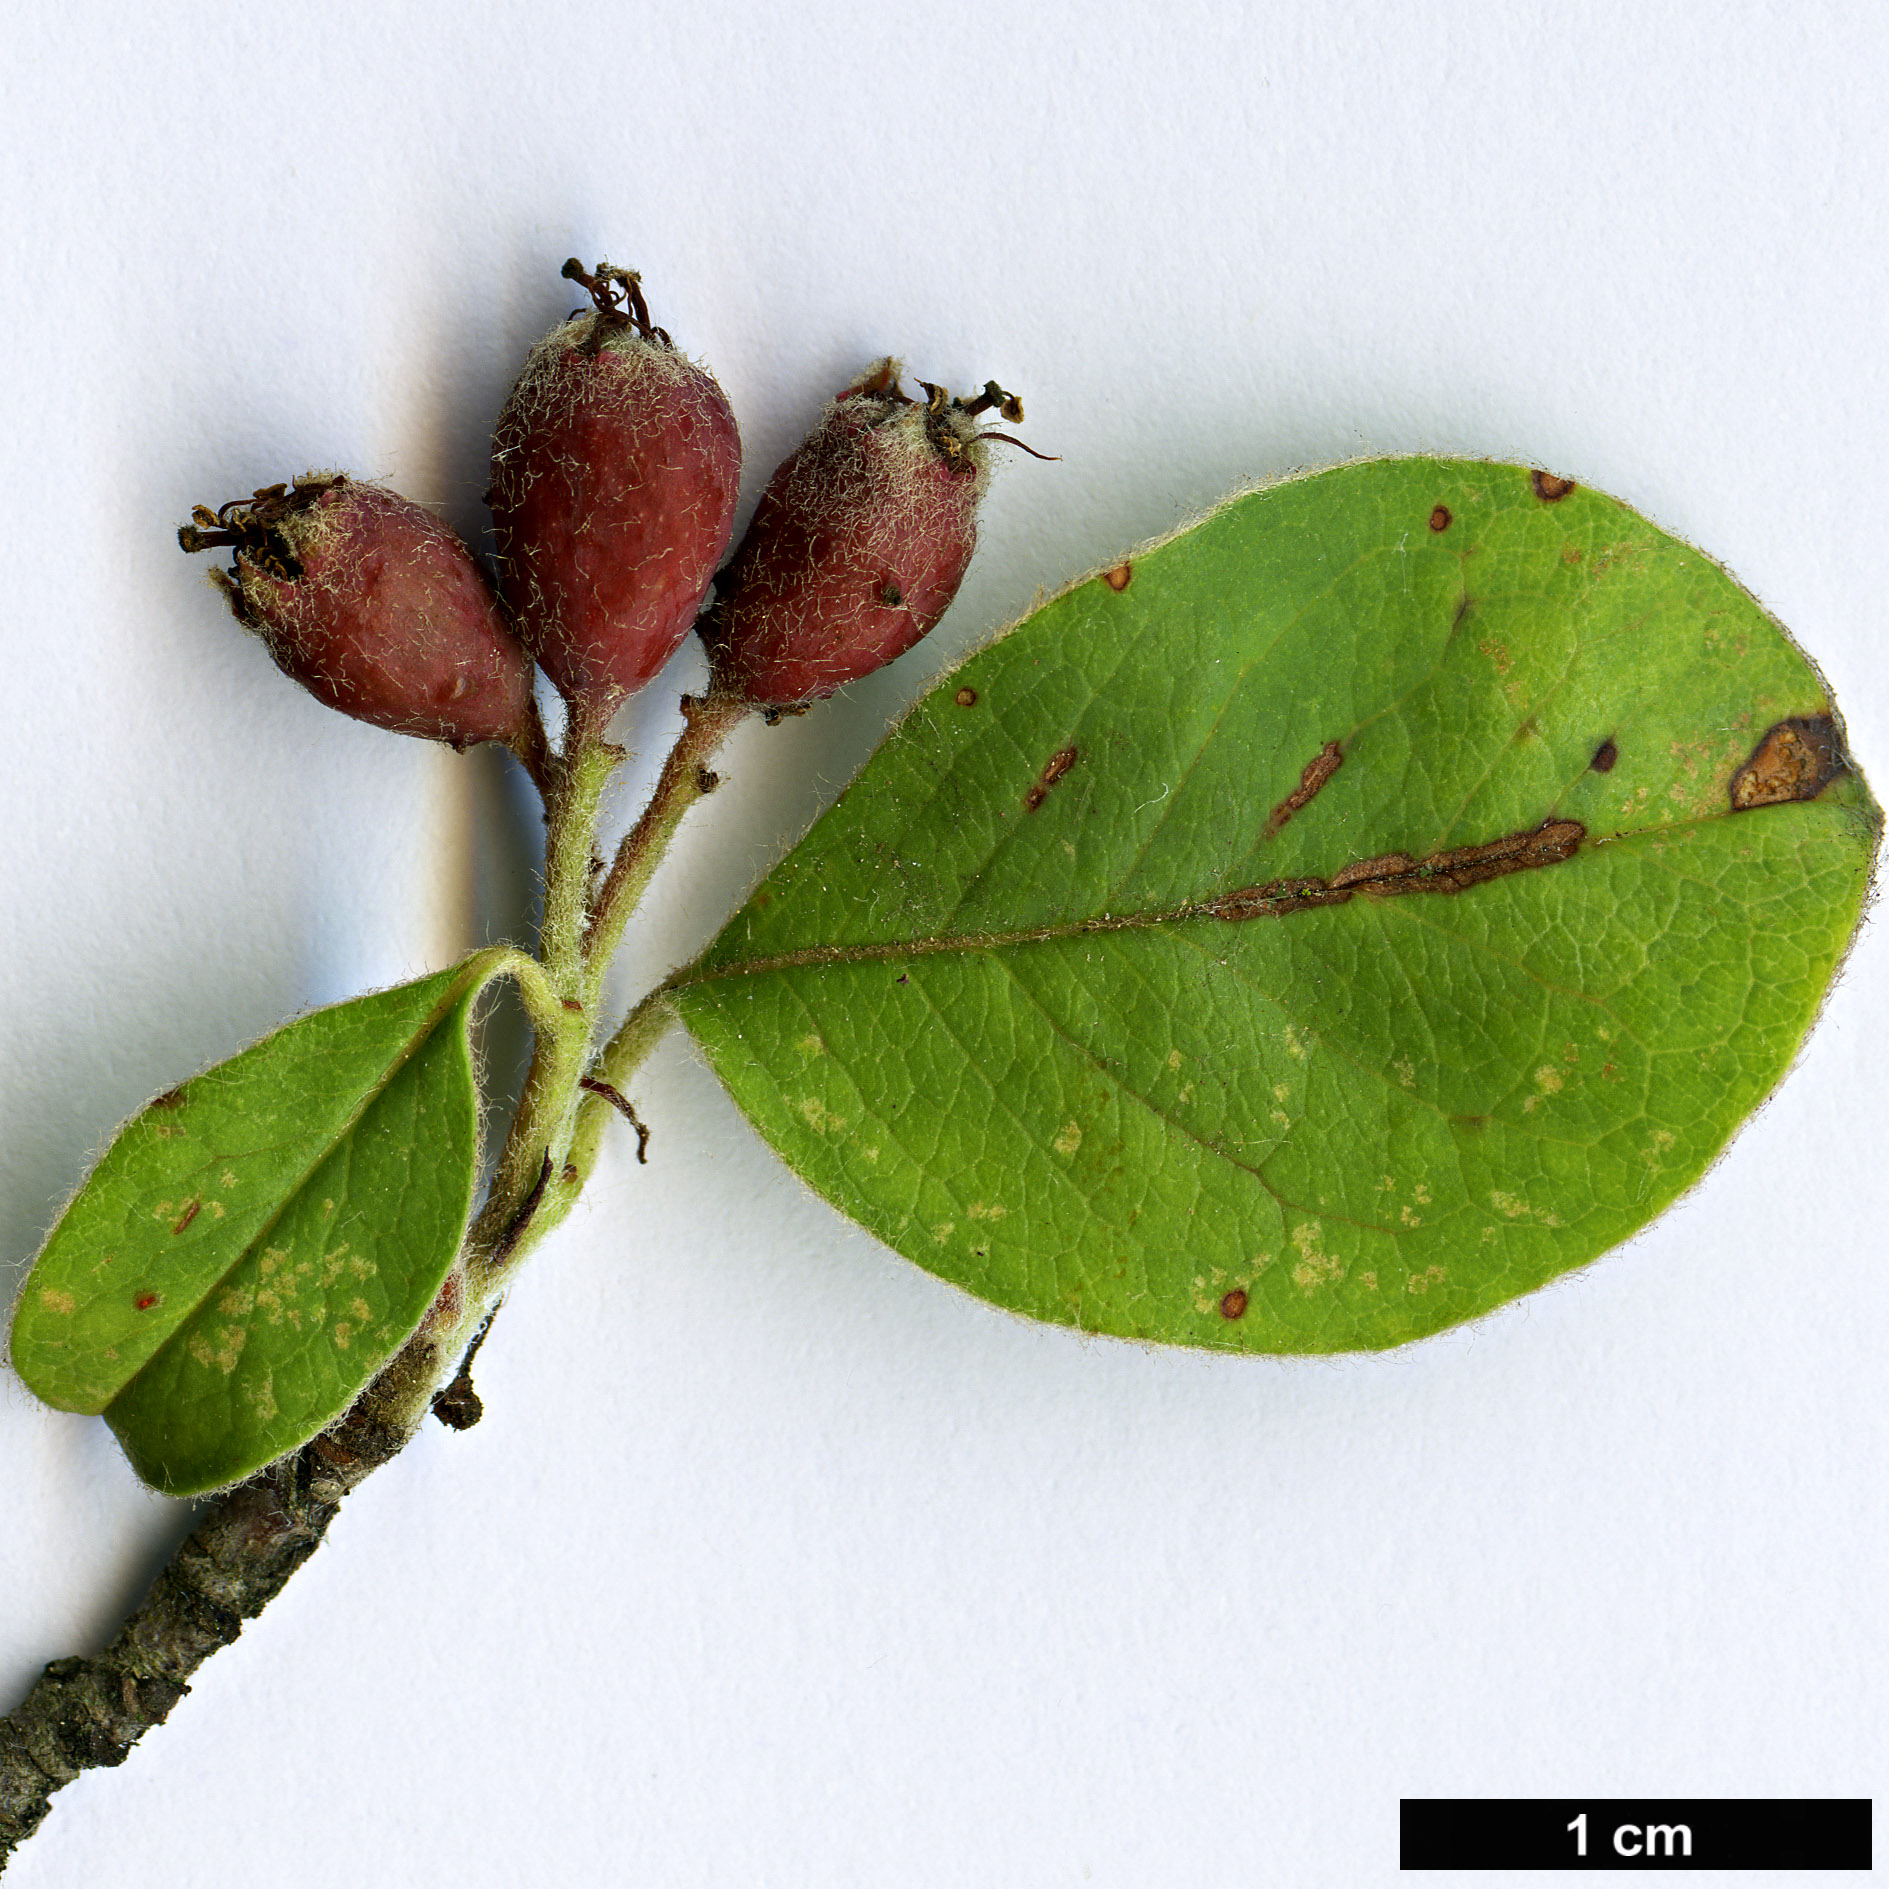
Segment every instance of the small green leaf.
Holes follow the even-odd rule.
[[[488,950],[445,972],[307,1015],[155,1101],[125,1126],[52,1231],[27,1280],[13,1326],[12,1360],[26,1384],[55,1407],[105,1415],[141,1477],[168,1494],[194,1494],[244,1477],[331,1424],[417,1326],[438,1293],[459,1248],[477,1172],[477,1099],[467,1039],[473,1003],[506,954]]]
[[[1325,1351],[1393,1345],[1491,1309],[1628,1238],[1696,1180],[1793,1059],[1859,920],[1881,825],[1816,671],[1754,600],[1708,559],[1605,496],[1514,466],[1416,459],[1362,463],[1263,490],[1044,606],[932,692],[676,987],[681,1012],[742,1108],[806,1181],[910,1259],[1000,1306],[1095,1331],[1260,1351]]]

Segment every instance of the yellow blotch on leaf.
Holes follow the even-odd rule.
[[[1322,1224],[1308,1221],[1300,1224],[1292,1229],[1291,1237],[1301,1256],[1291,1275],[1295,1283],[1308,1293],[1323,1284],[1334,1283],[1344,1276],[1344,1263],[1335,1256],[1318,1250],[1322,1237]]]

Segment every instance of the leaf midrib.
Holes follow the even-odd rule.
[[[723,980],[800,968],[870,962],[1060,942],[1077,937],[1204,922],[1227,924],[1291,918],[1307,906],[1231,919],[1212,912],[1209,900],[1195,900],[1161,908],[1131,913],[1103,913],[1049,924],[996,931],[932,934],[922,938],[816,946],[749,959],[731,959],[708,965],[702,958],[672,974],[658,989],[665,993]],[[1816,804],[1791,800],[1742,810],[1735,815],[1731,809],[1636,830],[1588,835],[1566,859],[1525,868],[1529,872],[1551,870],[1599,849],[1659,842],[1716,825],[1731,817],[1747,819],[1778,809]],[[1359,887],[1354,898],[1374,907],[1394,903],[1417,894],[1374,897]],[[1497,881],[1489,880],[1454,893],[1426,895],[1451,898],[1469,897]],[[1287,884],[1326,885],[1330,877],[1295,875]],[[1328,911],[1342,909],[1334,902],[1316,908]]]

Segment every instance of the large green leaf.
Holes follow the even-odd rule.
[[[460,1245],[477,1171],[477,1101],[467,1036],[473,1003],[504,955],[484,951],[451,970],[307,1015],[152,1103],[123,1129],[52,1231],[26,1283],[13,1328],[12,1361],[29,1388],[59,1408],[105,1415],[141,1477],[171,1494],[191,1494],[244,1477],[333,1422],[421,1321],[440,1289]]]
[[[1095,1331],[1273,1352],[1390,1346],[1490,1309],[1622,1241],[1695,1181],[1791,1062],[1856,927],[1881,818],[1847,759],[1822,680],[1779,628],[1718,566],[1609,498],[1510,465],[1414,459],[1361,463],[1266,489],[1044,606],[933,691],[676,987],[684,1017],[741,1106],[800,1176],[901,1253],[998,1305]]]

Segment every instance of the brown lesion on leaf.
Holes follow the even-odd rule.
[[[1537,497],[1547,503],[1558,502],[1575,490],[1576,482],[1571,479],[1561,477],[1538,469],[1531,472],[1531,484]]]
[[[1269,839],[1275,836],[1291,817],[1309,803],[1344,763],[1340,743],[1334,740],[1326,743],[1319,753],[1303,769],[1298,786],[1273,808],[1269,816],[1263,837]]]
[[[1453,522],[1453,514],[1447,505],[1439,503],[1433,509],[1429,516],[1428,523],[1429,529],[1434,533],[1440,533],[1447,530]]]
[[[1827,785],[1847,772],[1849,765],[1833,717],[1829,714],[1785,719],[1769,728],[1744,764],[1732,775],[1729,802],[1733,811],[1816,798]]]
[[[1589,764],[1592,771],[1603,774],[1610,772],[1618,761],[1618,750],[1616,742],[1610,736],[1599,745]]]
[[[954,701],[961,708],[969,708],[975,706],[979,698],[976,690],[967,685],[958,689],[955,694]]]
[[[1079,760],[1079,751],[1073,744],[1056,752],[1045,765],[1037,781],[1033,784],[1024,797],[1025,811],[1034,812],[1041,807],[1053,787]]]
[[[173,1110],[182,1106],[185,1099],[184,1089],[180,1086],[168,1090],[154,1099],[149,1106],[153,1109],[164,1110]]]
[[[1133,565],[1131,560],[1124,559],[1117,565],[1103,572],[1103,579],[1112,590],[1119,593],[1127,589],[1133,578]]]
[[[1220,1316],[1229,1321],[1237,1321],[1243,1317],[1247,1309],[1249,1301],[1248,1292],[1242,1288],[1235,1287],[1225,1293],[1219,1303]]]
[[[1534,829],[1480,844],[1443,850],[1417,860],[1404,853],[1383,854],[1342,868],[1328,878],[1281,879],[1229,893],[1201,907],[1203,915],[1237,921],[1346,902],[1356,894],[1385,898],[1415,893],[1453,894],[1509,874],[1561,863],[1574,856],[1587,832],[1581,822],[1551,818]]]
[[[1341,889],[1382,878],[1409,872],[1416,862],[1408,855],[1401,852],[1373,857],[1352,863],[1333,874],[1327,883],[1332,889]]]

